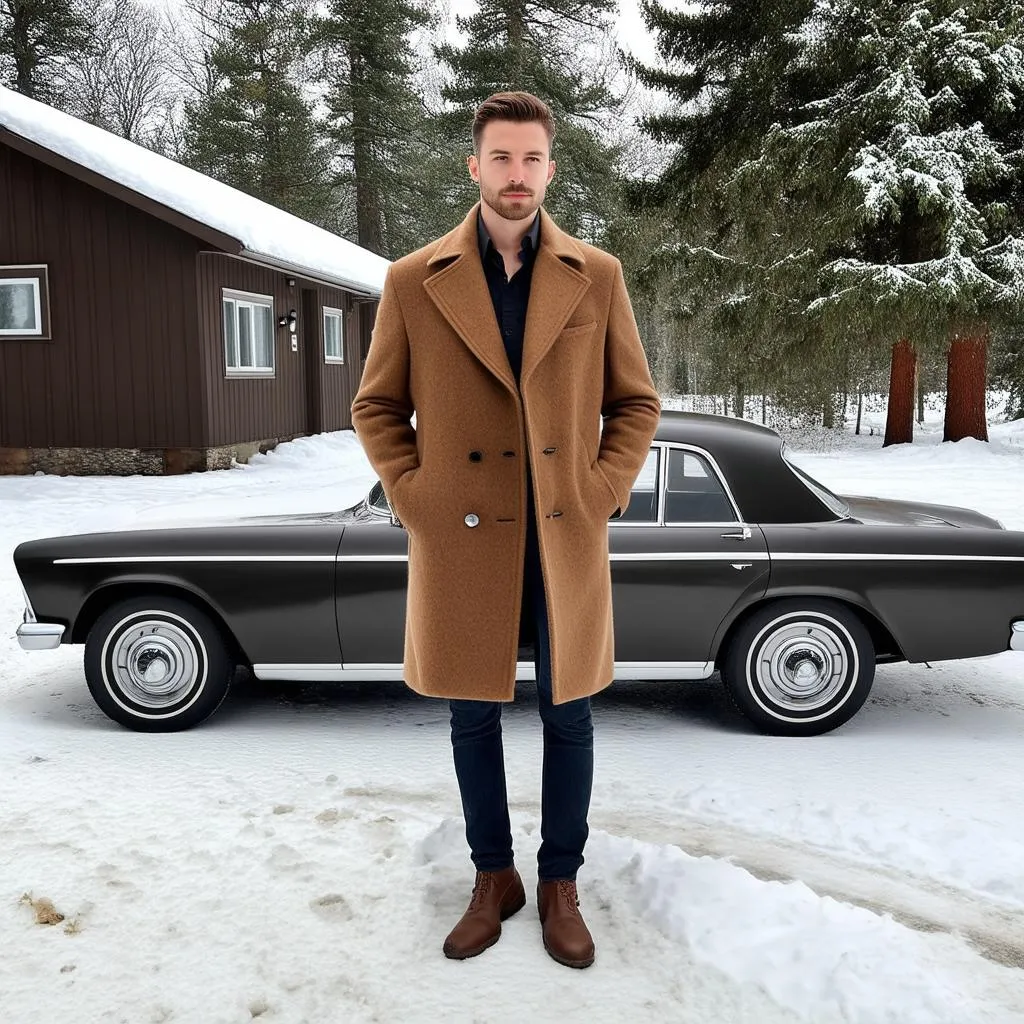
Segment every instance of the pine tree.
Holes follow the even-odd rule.
[[[331,219],[330,152],[299,79],[306,56],[308,26],[304,0],[224,0],[221,10],[221,34],[209,53],[215,84],[210,93],[186,103],[184,160],[191,166],[241,190],[315,223]]]
[[[841,349],[808,338],[801,310],[809,297],[800,294],[807,271],[798,252],[781,252],[763,193],[744,171],[761,152],[762,141],[773,124],[793,122],[805,85],[791,70],[802,46],[797,32],[812,9],[813,0],[752,4],[737,0],[675,10],[644,0],[641,7],[648,27],[655,35],[663,67],[652,67],[632,58],[629,65],[642,84],[667,94],[665,110],[641,118],[641,127],[656,142],[671,149],[668,158],[653,177],[630,184],[626,192],[633,209],[661,217],[662,235],[653,247],[643,272],[666,280],[677,305],[680,344],[697,352],[704,392],[754,393],[763,389],[797,409],[821,409],[847,359]],[[803,358],[805,348],[816,354],[801,382],[794,381],[786,362]],[[788,287],[781,290],[771,277],[785,275]]]
[[[677,228],[675,258],[710,292],[705,321],[746,357],[769,354],[776,370],[802,362],[808,377],[836,374],[861,352],[906,341],[912,346],[943,343],[950,334],[976,337],[983,324],[1011,310],[1021,297],[1022,244],[1009,201],[1020,195],[1020,148],[1021,55],[1008,25],[1020,26],[1019,5],[879,2],[875,0],[821,0],[815,3],[780,3],[768,8],[725,3],[689,16],[645,4],[648,21],[660,31],[661,53],[694,61],[694,69],[682,74],[639,68],[642,80],[668,88],[686,108],[650,121],[649,130],[680,145],[670,168],[638,196],[673,209]],[[983,344],[974,340],[970,368],[983,387],[972,396],[972,421],[946,434],[984,433]],[[907,415],[912,416],[913,358],[904,374]],[[759,331],[768,345],[750,341]]]
[[[823,5],[806,53],[806,65],[823,81],[825,67],[843,70],[842,88],[821,91],[803,124],[779,133],[781,162],[806,168],[812,153],[833,174],[807,173],[808,194],[842,209],[832,217],[835,236],[848,251],[821,266],[822,293],[813,305],[824,318],[904,326],[908,335],[949,350],[945,440],[971,436],[986,439],[985,362],[991,323],[1016,315],[1022,298],[1021,271],[1024,267],[1024,221],[1012,202],[1024,189],[1022,102],[1024,98],[1024,56],[1021,51],[1024,4],[911,3],[850,1]]]
[[[438,115],[441,132],[447,144],[431,184],[444,190],[451,223],[478,198],[477,188],[465,168],[465,158],[472,150],[471,124],[475,106],[497,91],[522,90],[534,93],[551,107],[557,128],[551,155],[558,165],[544,204],[567,231],[597,242],[620,201],[617,167],[622,148],[615,140],[615,118],[621,107],[621,96],[615,90],[617,56],[610,39],[610,17],[616,8],[615,0],[480,0],[477,12],[469,17],[458,17],[455,24],[469,37],[461,48],[449,43],[438,46],[435,52],[452,74],[442,93],[447,108]]]
[[[414,78],[419,60],[412,47],[411,34],[432,24],[432,16],[424,0],[378,0],[373,5],[360,0],[329,0],[324,13],[314,21],[311,42],[316,51],[328,114],[328,131],[341,165],[339,184],[355,196],[356,238],[359,244],[392,259],[421,244],[422,211],[425,200],[421,171],[428,129],[425,107],[415,88]]]
[[[93,27],[89,16],[90,6],[86,0],[0,0],[0,82],[25,95],[61,108],[67,107],[67,98],[63,85],[63,70],[69,58],[89,48],[93,38]]]

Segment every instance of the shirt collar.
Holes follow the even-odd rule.
[[[531,252],[535,254],[539,244],[540,222],[540,212],[539,209],[530,228],[524,237],[521,253],[526,250],[525,256]],[[479,248],[482,262],[486,257],[489,246],[493,244],[490,236],[479,210],[478,209],[477,223]]]

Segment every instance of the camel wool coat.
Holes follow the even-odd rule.
[[[500,701],[514,700],[526,538],[527,458],[530,462],[543,579],[548,610],[553,701],[557,704],[597,693],[612,682],[614,670],[612,597],[608,542],[608,518],[628,504],[631,488],[645,460],[659,420],[661,406],[643,350],[618,259],[561,231],[543,207],[526,320],[520,381],[517,387],[497,324],[478,248],[476,203],[459,226],[436,241],[395,261],[388,269],[359,388],[352,405],[352,424],[395,512],[408,533],[408,582],[404,644],[404,680],[415,691],[425,696]]]

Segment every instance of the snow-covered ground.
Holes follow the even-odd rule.
[[[694,1022],[1024,1022],[1024,655],[925,665],[880,666],[870,702],[841,730],[812,740],[759,736],[729,709],[717,678],[699,683],[619,683],[595,698],[596,776],[587,859],[579,878],[582,907],[597,942],[597,963],[585,972],[562,968],[545,955],[532,896],[539,823],[540,728],[530,683],[505,710],[505,749],[517,855],[530,898],[493,949],[463,964],[443,958],[440,943],[466,904],[472,880],[450,752],[446,706],[395,685],[241,684],[220,711],[198,730],[161,736],[136,734],[112,724],[93,704],[82,677],[80,647],[27,655],[13,639],[22,601],[9,553],[23,538],[222,515],[325,510],[357,501],[374,478],[354,434],[341,432],[293,442],[230,471],[169,478],[0,478],[0,1017],[3,1024],[43,1022],[415,1022],[649,1021]],[[790,442],[804,468],[838,491],[969,505],[1024,531],[1024,421],[992,426],[992,443],[939,444],[938,422],[929,422],[913,447],[881,448],[881,436],[803,432]],[[43,899],[65,917],[53,927],[35,923]]]

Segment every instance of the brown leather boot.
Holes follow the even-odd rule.
[[[539,881],[537,891],[538,910],[541,922],[544,946],[551,957],[563,965],[584,969],[593,963],[595,955],[594,943],[580,912],[575,880],[561,879],[546,882]]]
[[[478,871],[470,903],[463,916],[444,941],[443,950],[446,958],[463,959],[478,955],[495,943],[501,935],[501,922],[519,911],[526,904],[525,890],[521,879],[514,865],[506,869],[494,872]]]

